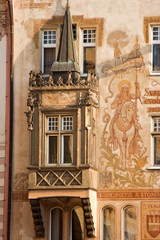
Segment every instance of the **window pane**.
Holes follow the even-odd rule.
[[[160,44],[154,44],[153,47],[153,71],[159,71],[160,69]]]
[[[51,240],[62,240],[62,222],[63,218],[62,220],[63,215],[62,215],[63,213],[61,209],[57,208],[56,208],[52,210],[51,213]]]
[[[49,164],[53,164],[57,163],[57,154],[58,156],[57,151],[57,136],[48,136],[49,145],[48,154],[49,155],[48,158],[48,162]]]
[[[66,117],[62,117],[62,130],[65,131],[72,131],[73,127],[73,118],[68,116]]]
[[[103,210],[103,240],[115,240],[115,211],[112,207],[108,207]]]
[[[49,42],[49,40],[54,39],[53,44],[56,44],[56,31],[44,31],[43,34],[43,43],[46,44],[51,44],[51,42]],[[44,41],[45,38],[46,41]]]
[[[90,29],[92,30],[89,29],[87,30],[83,30],[83,42],[86,43],[92,43],[90,42],[95,43],[96,41],[96,30],[94,29]]]
[[[44,72],[45,74],[49,74],[50,72],[51,67],[54,61],[55,61],[55,56],[56,58],[55,53],[56,53],[55,48],[44,48]]]
[[[47,130],[50,131],[57,131],[58,129],[58,117],[49,117],[48,119],[48,123]]]
[[[156,165],[160,164],[160,136],[154,136],[154,164]]]
[[[76,24],[72,24],[73,35],[73,39],[76,40],[77,37]]]
[[[71,135],[62,135],[62,150],[61,148],[62,160],[61,158],[62,163],[72,163],[73,155],[72,157],[73,153],[73,139]]]
[[[153,131],[156,132],[160,132],[160,118],[153,118]]]
[[[84,47],[84,73],[88,73],[89,70],[94,71],[95,71],[95,47]]]
[[[83,209],[81,207],[77,207],[72,210],[72,240],[83,240],[84,238],[84,218]]]
[[[129,206],[124,209],[124,240],[137,240],[137,227],[136,229],[137,223],[136,211],[135,207]]]

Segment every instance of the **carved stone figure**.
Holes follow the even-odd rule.
[[[66,82],[67,85],[73,85],[72,78],[71,74],[72,76],[72,72],[69,72],[67,81]]]
[[[30,71],[29,76],[29,86],[31,87],[35,87],[37,83],[36,80],[36,76],[34,72],[32,71]]]
[[[38,75],[37,73],[37,80],[38,78],[37,85],[40,87],[44,86],[44,81],[43,76],[41,71]]]
[[[63,85],[63,81],[62,77],[59,77],[57,83],[58,86],[62,86]]]
[[[25,112],[26,116],[27,116],[28,130],[32,131],[33,129],[33,119],[34,105],[35,99],[31,93],[29,93],[28,96],[27,102],[27,106],[28,112]]]
[[[28,112],[25,112],[26,116],[27,116],[28,130],[32,131],[33,129],[33,115],[34,109],[32,109],[29,105],[28,107]]]

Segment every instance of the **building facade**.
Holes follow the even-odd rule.
[[[14,99],[13,118],[12,190],[11,223],[10,236],[12,240],[30,240],[34,239],[57,240],[78,240],[93,238],[99,240],[143,240],[160,239],[160,100],[160,21],[158,0],[149,0],[145,2],[138,0],[121,0],[113,1],[83,0],[79,1],[53,0],[42,1],[36,0],[13,0],[14,43],[14,84],[13,93]]]
[[[9,189],[10,183],[9,179],[10,149],[10,145],[11,133],[10,124],[11,116],[10,118],[11,102],[11,69],[12,71],[11,62],[11,24],[12,26],[11,19],[11,6],[10,1],[1,0],[0,3],[0,70],[1,74],[0,83],[0,239],[7,239],[9,235],[8,233],[9,229],[10,205],[10,198]]]

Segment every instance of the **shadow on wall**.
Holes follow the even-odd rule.
[[[129,44],[129,40],[128,36],[125,31],[117,30],[110,33],[107,38],[107,44],[111,47],[113,48],[113,54],[114,58],[102,63],[98,64],[98,68],[102,73],[102,77],[106,76],[104,75],[111,76],[115,74],[120,73],[121,73],[136,67],[142,67],[142,65],[150,65],[149,61],[144,63],[143,59],[142,58],[139,62],[135,59],[142,57],[147,54],[151,52],[151,46],[149,45],[146,46],[141,48],[139,43],[139,39],[138,36],[135,36],[135,42],[131,50],[126,54],[122,54],[122,49],[128,45]],[[132,59],[132,63],[131,65],[131,61]]]

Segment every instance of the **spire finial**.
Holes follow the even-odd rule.
[[[67,7],[69,7],[69,0],[67,0]]]

